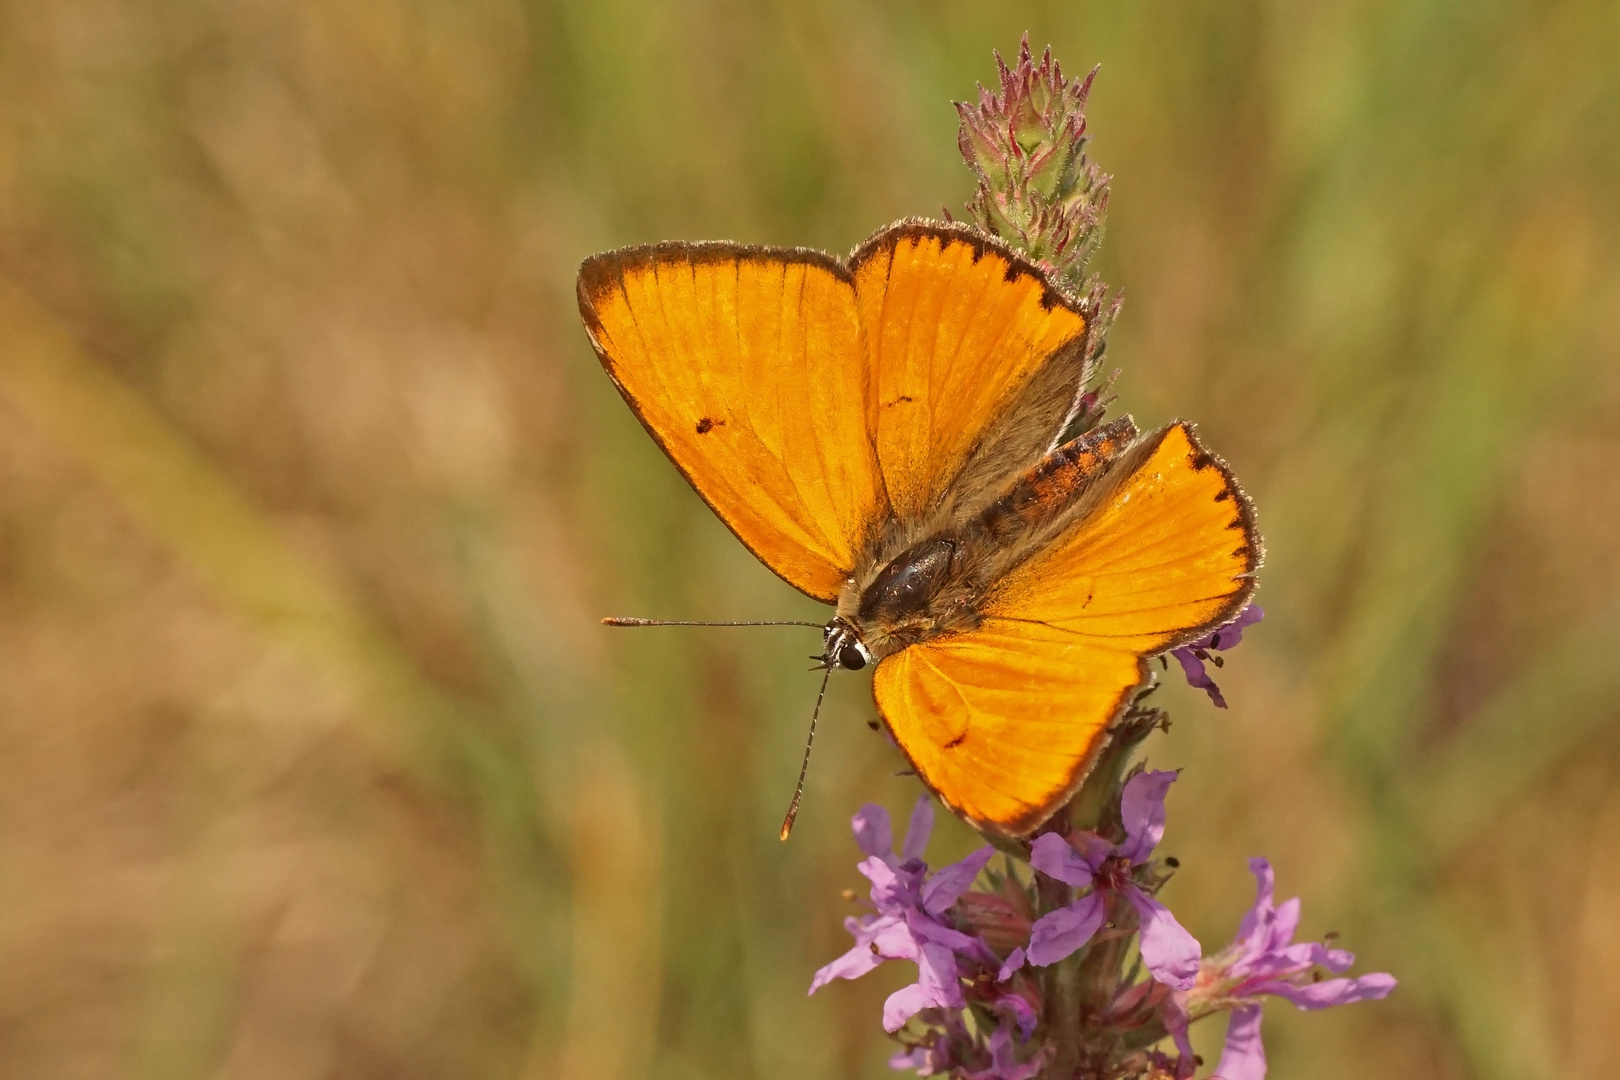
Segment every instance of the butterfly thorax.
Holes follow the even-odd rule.
[[[852,607],[847,617],[874,659],[880,659],[901,649],[945,634],[972,630],[980,620],[973,600],[978,592],[975,553],[963,536],[934,536],[911,546],[884,565],[866,587],[840,604],[840,614]]]

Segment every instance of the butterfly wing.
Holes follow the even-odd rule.
[[[1001,246],[966,228],[922,222],[903,222],[883,230],[856,250],[849,263],[873,373],[869,408],[877,458],[892,510],[901,521],[917,521],[938,507],[976,448],[1004,442],[988,436],[1008,418],[1010,405],[1045,371],[1059,378],[1048,394],[1056,411],[1044,403],[1023,401],[1014,425],[1036,430],[1037,444],[1051,440],[1082,377],[1077,350],[1087,328],[1083,315],[1048,283],[1039,270]],[[1010,462],[995,481],[1030,463],[1026,457]],[[1074,362],[1048,364],[1060,358]]]
[[[1102,743],[1102,733],[1119,710],[1123,693],[1142,678],[1137,653],[1108,643],[1076,640],[1073,635],[1037,624],[989,618],[975,630],[912,646],[880,662],[873,689],[881,715],[919,776],[955,812],[984,829],[1017,836],[1032,830],[1066,800]]]
[[[747,248],[721,244],[666,244],[597,255],[582,264],[578,289],[581,314],[602,363],[633,410],[701,496],[751,551],[786,581],[818,600],[832,603],[853,568],[864,532],[886,509],[867,419],[868,379],[855,299],[847,270],[836,260],[812,251]]]
[[[1250,596],[1262,551],[1249,503],[1224,464],[1201,448],[1189,425],[1176,423],[1139,441],[1087,490],[1075,523],[997,583],[982,606],[983,620],[975,630],[910,646],[880,663],[873,687],[879,711],[920,776],[951,808],[986,829],[1012,835],[1026,835],[1071,797],[1103,744],[1105,733],[1147,680],[1147,658],[1197,638],[1236,616]]]
[[[905,221],[881,231],[854,252],[848,266],[820,253],[718,244],[666,244],[607,253],[585,261],[579,274],[579,308],[598,355],[633,410],[706,502],[756,556],[794,586],[830,603],[889,517],[913,523],[938,506],[974,452],[1016,459],[1022,441],[1049,439],[1082,378],[1075,346],[1084,338],[1085,319],[1031,264],[966,228]],[[1008,470],[980,469],[988,484],[1023,461]]]
[[[1250,503],[1223,462],[1203,448],[1189,423],[1179,421],[1145,437],[1121,458],[1086,496],[1088,502],[1074,525],[996,584],[982,609],[984,615],[1039,622],[1070,633],[1114,640],[1150,656],[1196,639],[1235,617],[1250,597],[1263,551]]]

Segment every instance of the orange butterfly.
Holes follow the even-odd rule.
[[[1179,421],[1142,436],[1126,417],[1057,445],[1087,379],[1084,313],[1038,268],[1003,245],[965,226],[908,220],[880,230],[843,261],[819,252],[713,243],[665,243],[593,255],[580,267],[580,314],[604,367],[638,417],[703,499],[757,557],[792,586],[837,609],[824,629],[824,665],[855,670],[875,660],[874,697],[883,722],[924,783],[956,813],[988,832],[1015,837],[1031,833],[1074,794],[1120,715],[1148,680],[1148,659],[1205,635],[1239,614],[1253,591],[1262,549],[1250,503],[1224,463],[1202,447],[1189,423]]]

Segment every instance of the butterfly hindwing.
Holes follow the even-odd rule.
[[[1072,526],[994,585],[981,609],[985,615],[1035,620],[1072,633],[1116,640],[1150,656],[1193,640],[1235,617],[1250,597],[1262,553],[1251,506],[1225,464],[1204,449],[1188,423],[1176,422],[1145,437],[1084,495],[1085,503]]]
[[[1122,697],[1142,678],[1136,652],[1099,639],[1082,639],[1038,623],[988,619],[973,631],[914,645],[882,661],[874,679],[874,694],[881,715],[920,777],[954,811],[984,829],[1016,836],[1034,829],[1066,799],[1101,745],[1102,733],[1119,710]]]
[[[952,808],[987,830],[1020,836],[1032,830],[1069,798],[1086,773],[1108,729],[1147,680],[1147,658],[1195,639],[1236,616],[1250,595],[1261,553],[1248,502],[1224,465],[1201,448],[1189,425],[1177,423],[1143,438],[1079,494],[1072,523],[992,586],[980,608],[982,621],[975,629],[914,645],[882,661],[874,685],[879,711],[922,779]]]

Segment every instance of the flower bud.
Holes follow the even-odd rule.
[[[1019,248],[1077,295],[1084,292],[1084,267],[1101,238],[1109,179],[1085,159],[1086,123],[1084,108],[1096,69],[1080,82],[1066,79],[1048,49],[1036,65],[1025,34],[1016,64],[1010,69],[997,55],[998,88],[995,94],[981,86],[978,105],[956,104],[960,119],[959,148],[979,183],[967,207],[974,223]]]
[[[1020,888],[1002,893],[969,892],[962,895],[950,913],[957,928],[982,938],[991,949],[1003,958],[1014,950],[1027,944],[1034,913],[1027,894]]]

